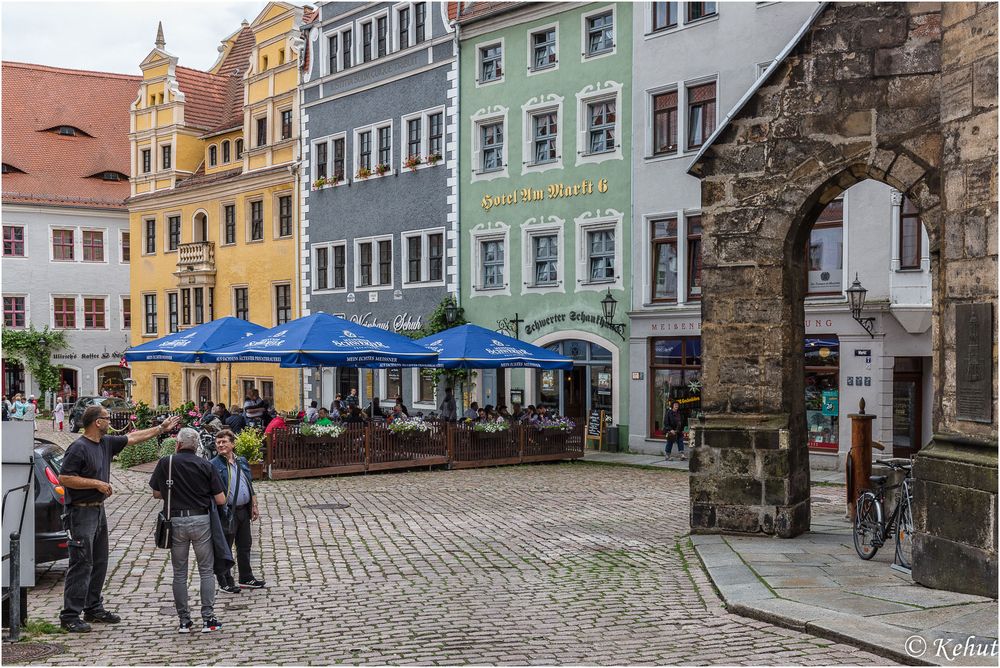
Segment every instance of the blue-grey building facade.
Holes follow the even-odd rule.
[[[320,311],[405,334],[421,328],[440,301],[457,290],[457,257],[454,249],[457,232],[457,185],[455,177],[456,46],[444,3],[420,2],[374,3],[320,2],[317,16],[305,28],[307,55],[300,89],[303,159],[300,171],[302,190],[302,315]],[[325,369],[306,377],[305,394],[329,406],[335,395],[357,387],[364,406],[374,395],[390,405],[397,395],[413,410],[428,412],[439,403],[428,374],[408,369],[377,370]]]

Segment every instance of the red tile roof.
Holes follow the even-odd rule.
[[[2,161],[26,173],[5,174],[2,178],[2,201],[10,203],[27,203],[121,209],[130,192],[129,181],[108,181],[92,176],[110,170],[130,176],[129,110],[138,93],[141,77],[128,75],[76,70],[5,61],[2,65]],[[73,126],[90,136],[64,136],[44,130],[63,125]]]
[[[243,76],[249,67],[249,60],[255,41],[253,32],[248,25],[244,25],[238,34],[235,42],[216,69],[215,74],[177,65],[175,72],[180,89],[185,95],[185,124],[205,130],[207,135],[242,126],[243,122]]]
[[[255,43],[253,31],[248,24],[242,27],[233,46],[226,55],[223,61],[219,66],[216,73],[223,76],[228,76],[235,73],[241,76],[249,69],[249,59]]]

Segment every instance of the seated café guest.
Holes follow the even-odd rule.
[[[468,408],[463,415],[463,419],[475,420],[478,418],[479,412],[479,407],[477,402],[472,402]]]
[[[344,423],[353,424],[357,424],[364,423],[365,419],[364,415],[357,405],[350,406],[349,414],[343,420]]]
[[[220,419],[225,423],[231,415],[225,404],[220,402],[215,406],[219,409],[219,413]]]
[[[409,417],[409,414],[407,408],[403,402],[401,397],[396,397],[395,404],[393,410],[395,411],[396,407],[399,407],[401,411],[405,416]]]
[[[536,413],[539,420],[543,420],[552,417],[548,412],[547,407],[541,405],[536,408]]]
[[[537,413],[535,405],[529,405],[523,413],[522,412],[521,421],[524,423],[529,423],[534,422],[537,418]]]
[[[267,424],[264,433],[267,435],[273,433],[277,429],[286,429],[287,425],[283,417],[279,414],[275,414]]]
[[[388,422],[390,423],[396,420],[403,419],[408,417],[405,412],[405,407],[400,403],[395,404],[391,413],[388,418]]]
[[[485,408],[479,408],[477,412],[477,416],[474,421],[480,422],[484,422],[488,420],[488,415]]]
[[[310,423],[314,423],[318,418],[318,402],[314,400],[310,402],[310,406],[306,408],[304,417],[306,422]]]
[[[318,426],[328,426],[334,424],[330,417],[329,411],[324,407],[318,409],[316,418],[315,423]]]
[[[238,434],[243,430],[246,425],[242,407],[234,406],[229,418],[225,420],[227,427],[235,433]]]

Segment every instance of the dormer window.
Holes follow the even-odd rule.
[[[218,151],[217,146],[213,145],[209,147],[208,154],[209,158],[208,162],[210,167],[215,167],[217,164],[217,159]]]
[[[105,171],[98,174],[101,179],[105,181],[121,181],[129,179],[125,174],[115,171]]]
[[[54,133],[63,136],[90,136],[85,132],[73,126],[67,125],[58,125],[60,126],[49,127],[46,131]]]
[[[23,171],[11,165],[6,163],[2,163],[2,174],[20,173],[24,173]]]

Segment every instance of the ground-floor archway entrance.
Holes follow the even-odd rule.
[[[614,360],[610,349],[598,343],[570,338],[546,344],[546,348],[571,358],[573,362],[573,370],[543,370],[534,372],[535,403],[559,414],[576,419],[582,419],[592,410],[603,410],[609,414],[614,412],[613,400],[615,380]]]

